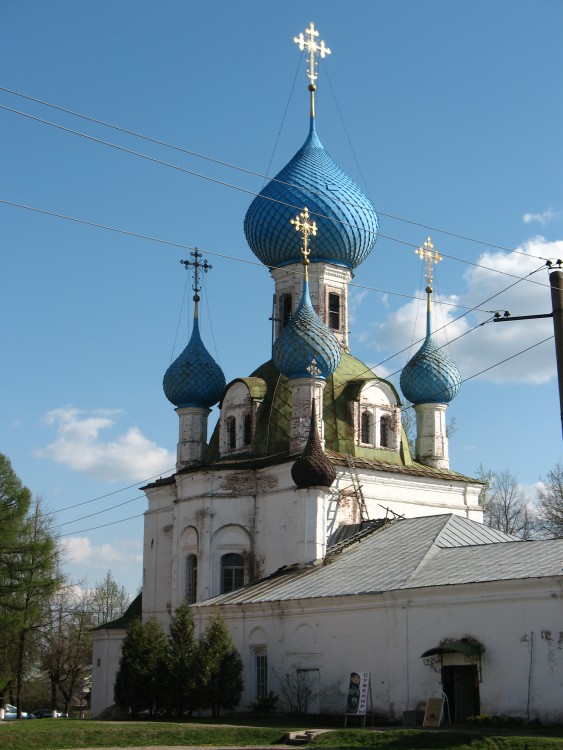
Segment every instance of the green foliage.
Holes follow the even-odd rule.
[[[242,668],[242,660],[232,641],[229,631],[222,617],[218,615],[211,620],[204,633],[200,642],[200,663],[204,682],[202,690],[202,697],[205,706],[211,708],[213,716],[219,716],[222,710],[233,709],[239,702],[243,691]]]
[[[267,712],[276,710],[279,700],[279,696],[275,694],[271,689],[268,694],[258,698],[250,705],[250,709],[254,711],[259,713],[263,712]]]
[[[190,712],[197,706],[200,683],[199,659],[198,649],[194,633],[194,625],[192,612],[184,601],[177,609],[171,621],[166,654],[167,683],[165,687],[167,712],[181,716],[186,712]]]
[[[197,708],[211,708],[214,716],[218,716],[222,710],[235,707],[240,701],[243,687],[241,658],[233,643],[224,621],[219,616],[212,620],[199,641],[195,639],[193,617],[189,606],[183,603],[177,609],[171,621],[170,632],[167,638],[160,625],[153,618],[143,625],[139,618],[133,622],[124,641],[114,692],[114,700],[121,709],[130,710],[134,716],[146,710],[150,715],[160,711],[180,716]]]
[[[121,709],[129,709],[134,717],[144,710],[152,715],[161,708],[165,699],[164,687],[166,683],[166,661],[167,641],[162,626],[152,617],[144,626],[139,617],[133,622],[124,640],[114,691],[114,700]]]
[[[175,722],[105,722],[67,719],[39,721],[8,722],[1,728],[2,750],[37,750],[65,748],[79,750],[85,747],[109,748],[126,747],[229,747],[255,747],[281,745],[285,731],[303,729],[303,724],[281,725],[277,722],[269,722],[267,726],[257,727],[253,719],[253,726],[233,726],[230,718],[228,725],[221,726],[215,718],[212,725]],[[462,731],[449,727],[438,730],[421,730],[389,729],[382,731],[349,728],[316,735],[306,747],[313,748],[365,748],[369,750],[439,750],[554,750],[562,747],[563,730],[559,728],[522,728],[511,731],[508,727],[496,732],[494,728],[476,727]]]

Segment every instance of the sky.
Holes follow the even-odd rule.
[[[450,441],[450,468],[474,477],[477,467],[513,471],[528,493],[561,457],[561,424],[551,319],[489,324],[495,310],[521,315],[551,312],[547,259],[563,258],[563,99],[561,95],[563,4],[558,0],[432,0],[288,0],[284,3],[172,0],[168,2],[3,0],[0,6],[0,233],[2,343],[0,445],[23,482],[43,500],[64,545],[66,569],[72,580],[91,587],[108,571],[134,595],[142,581],[143,482],[173,471],[178,430],[177,416],[161,390],[163,373],[188,342],[192,317],[191,281],[181,262],[197,246],[213,268],[204,278],[201,308],[201,336],[229,380],[249,374],[271,356],[272,279],[244,241],[243,216],[267,175],[275,175],[301,146],[308,132],[307,62],[292,40],[313,22],[332,54],[320,63],[317,96],[317,133],[328,152],[371,198],[380,217],[380,236],[369,258],[356,270],[350,295],[352,353],[394,383],[424,331],[423,266],[413,251],[429,237],[443,258],[435,270],[435,327],[463,375],[462,389],[447,411],[457,427]],[[123,132],[127,130],[176,147],[172,148]],[[48,104],[92,118],[85,120]]]

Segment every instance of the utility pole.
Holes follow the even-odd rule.
[[[561,423],[563,432],[563,269],[562,271],[563,262],[561,259],[556,261],[557,268],[552,269],[553,264],[550,260],[545,263],[550,270],[549,278],[551,291],[552,309],[552,313],[523,316],[511,316],[507,310],[502,317],[500,313],[496,313],[493,322],[502,322],[543,318],[553,318],[557,370],[559,393]]]

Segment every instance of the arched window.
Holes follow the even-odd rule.
[[[244,585],[244,559],[241,554],[233,553],[227,553],[221,557],[221,594],[230,592]]]
[[[266,649],[261,649],[256,651],[255,652],[255,671],[256,693],[256,698],[266,697],[268,693],[268,666],[267,653]]]
[[[390,447],[391,429],[391,419],[389,415],[385,415],[380,418],[380,447]]]
[[[234,450],[236,447],[236,420],[234,416],[229,416],[226,421],[227,433],[227,444],[229,449]]]
[[[373,416],[368,410],[364,410],[361,415],[361,433],[360,437],[361,443],[368,444],[373,444],[372,428],[373,420]]]
[[[196,602],[197,598],[197,555],[191,554],[185,558],[185,599],[188,604],[192,604]]]
[[[328,298],[328,327],[334,330],[340,330],[340,295],[329,291]]]
[[[251,418],[250,413],[244,416],[243,433],[244,445],[248,447],[251,443],[252,437],[251,422]]]

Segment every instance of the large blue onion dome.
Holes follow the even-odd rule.
[[[341,351],[339,342],[313,309],[308,290],[308,283],[305,279],[303,286],[303,292],[300,304],[281,333],[274,342],[273,351],[273,361],[278,370],[289,379],[312,376],[309,369],[313,360],[320,371],[318,375],[319,379],[326,379],[335,371],[341,361]]]
[[[311,255],[311,262],[325,261],[353,269],[363,262],[374,246],[378,230],[378,219],[374,206],[354,181],[336,164],[323,147],[318,137],[312,120],[310,132],[304,144],[291,160],[252,202],[245,217],[244,230],[249,246],[261,262],[268,266],[277,267],[301,261],[290,220],[297,210],[306,205],[319,228],[319,238],[315,245],[315,253]]]
[[[428,309],[427,318],[427,332],[425,341],[419,350],[409,361],[403,370],[400,377],[400,386],[403,394],[412,404],[435,403],[449,403],[458,393],[461,383],[461,375],[456,365],[436,343],[431,334],[431,323],[430,312]]]
[[[204,407],[209,408],[219,401],[226,385],[225,375],[206,349],[201,339],[197,315],[196,313],[191,337],[188,344],[184,350],[168,368],[164,376],[163,383],[164,392],[168,400],[177,407]]]

